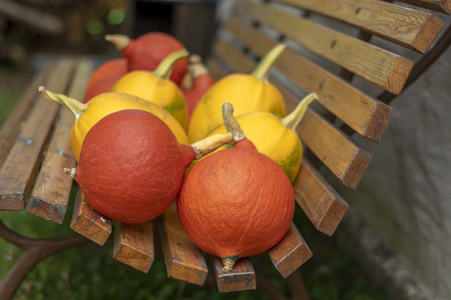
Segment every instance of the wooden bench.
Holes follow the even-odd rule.
[[[221,26],[206,64],[216,80],[231,72],[250,73],[261,58],[277,43],[284,42],[289,46],[276,62],[269,78],[284,94],[289,112],[304,94],[315,92],[319,97],[318,103],[310,108],[298,128],[299,135],[307,149],[301,169],[293,185],[297,203],[318,230],[331,237],[348,209],[348,205],[317,169],[324,164],[344,185],[356,189],[371,160],[371,154],[357,146],[349,137],[354,132],[369,140],[380,142],[390,119],[391,109],[387,103],[425,70],[450,42],[449,30],[438,39],[444,23],[435,13],[450,14],[451,1],[411,0],[402,1],[421,8],[370,0],[317,1],[299,0],[279,0],[275,1],[237,1],[229,18]],[[69,144],[69,133],[74,119],[70,112],[38,95],[38,85],[44,85],[48,90],[66,94],[79,100],[83,98],[88,78],[95,66],[93,62],[85,58],[63,57],[50,63],[36,76],[0,131],[0,210],[22,210],[56,223],[62,223],[68,209],[71,189],[79,187],[61,170],[75,166],[76,162]],[[159,236],[169,277],[203,286],[209,270],[203,253],[190,240],[182,230],[174,206],[155,220],[142,224],[123,224],[109,220],[91,208],[82,192],[78,189],[71,218],[71,229],[101,246],[114,234],[113,258],[146,273],[154,260],[154,238]],[[285,279],[311,257],[312,253],[294,222],[285,238],[267,253],[276,268]],[[256,276],[251,262],[248,258],[240,260],[232,273],[223,274],[220,259],[213,257],[212,263],[219,291],[232,291],[256,289]],[[384,45],[392,43],[409,49],[426,59],[416,62],[371,43],[372,35],[384,39]],[[374,96],[354,84],[353,77],[376,86],[379,96]],[[9,233],[0,220],[0,236],[5,238]],[[0,291],[5,291],[6,279]]]

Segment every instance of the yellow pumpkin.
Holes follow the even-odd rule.
[[[313,93],[304,98],[291,113],[282,119],[269,112],[263,111],[252,112],[236,117],[237,122],[239,123],[245,135],[256,147],[259,152],[265,154],[277,163],[285,172],[292,182],[296,178],[300,168],[303,154],[302,144],[295,130],[305,113],[309,104],[316,100],[317,96]],[[212,131],[211,135],[226,132],[226,127],[223,125]],[[220,148],[216,151],[233,146],[227,145]]]
[[[169,127],[176,137],[179,143],[187,145],[189,144],[187,136],[184,130],[177,120],[170,114],[162,108],[148,101],[132,95],[121,93],[103,93],[93,98],[85,105],[74,99],[61,94],[56,94],[46,90],[44,87],[40,87],[41,93],[48,99],[64,105],[73,112],[76,118],[71,130],[71,134],[70,138],[73,151],[78,162],[82,145],[88,131],[99,121],[104,117],[110,114],[121,110],[134,109],[147,111],[153,114],[164,122]]]
[[[268,53],[251,75],[235,73],[227,76],[215,83],[206,93],[198,104],[191,117],[188,130],[188,137],[191,142],[199,140],[209,135],[217,127],[221,126],[222,122],[221,108],[224,103],[228,102],[232,104],[235,110],[235,116],[238,117],[243,114],[254,111],[268,111],[279,117],[283,117],[286,113],[285,103],[282,95],[278,89],[266,80],[267,73],[274,62],[285,48],[285,44],[279,44]]]
[[[187,56],[189,52],[184,49],[169,55],[163,60],[155,71],[138,70],[129,72],[120,78],[109,91],[113,92],[130,94],[139,97],[155,104],[163,108],[176,118],[185,130],[188,124],[188,117],[186,101],[182,90],[172,81],[168,79],[171,73],[172,65],[178,60]]]

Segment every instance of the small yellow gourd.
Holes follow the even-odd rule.
[[[176,118],[185,130],[188,125],[188,118],[187,107],[184,95],[182,91],[173,81],[169,80],[173,64],[177,61],[188,56],[188,51],[184,49],[177,52],[172,53],[163,60],[155,71],[138,70],[132,71],[126,74],[119,79],[110,90],[111,92],[124,93],[133,95],[139,97],[155,104],[163,108]]]
[[[134,109],[143,110],[153,114],[164,122],[169,127],[176,137],[179,143],[187,145],[189,144],[187,136],[184,130],[177,120],[170,114],[162,108],[148,101],[132,95],[121,93],[103,93],[93,98],[86,104],[80,102],[65,95],[52,93],[41,86],[39,90],[46,99],[65,105],[75,116],[75,122],[72,127],[70,136],[71,146],[75,156],[78,162],[83,142],[89,130],[104,117],[112,113],[123,110]]]
[[[317,99],[317,95],[313,93],[305,97],[292,112],[282,119],[269,112],[263,111],[251,112],[236,118],[242,129],[245,135],[255,146],[259,152],[265,154],[276,162],[285,172],[292,182],[294,180],[300,169],[303,153],[302,143],[295,130],[302,119],[310,103]],[[212,135],[227,132],[223,124],[210,134]],[[220,147],[217,151],[231,146],[227,146]]]
[[[208,136],[211,132],[222,124],[221,106],[226,102],[232,104],[235,110],[235,116],[238,117],[243,114],[254,111],[268,111],[279,117],[283,117],[286,113],[285,103],[282,95],[278,89],[266,80],[267,73],[274,62],[280,55],[286,47],[284,44],[279,44],[267,54],[251,75],[235,73],[227,76],[217,82],[207,91],[198,104],[191,117],[188,130],[189,141],[194,142]]]

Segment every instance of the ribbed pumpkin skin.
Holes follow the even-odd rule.
[[[253,111],[268,111],[279,117],[284,117],[286,112],[285,103],[283,97],[277,88],[270,84],[250,75],[238,74],[232,74],[215,83],[206,93],[196,107],[191,117],[188,130],[188,137],[191,143],[204,138],[209,135],[212,131],[223,123],[221,107],[225,102],[229,102],[234,108],[234,116],[238,117],[243,114]]]
[[[188,123],[187,106],[183,93],[179,87],[173,82],[169,80],[161,78],[147,71],[133,71],[125,75],[118,80],[110,90],[112,92],[124,93],[133,95],[149,101],[163,108],[178,120],[182,127],[187,128]]]
[[[155,115],[166,123],[174,133],[180,143],[187,145],[189,144],[186,134],[182,127],[177,120],[166,111],[160,107],[143,99],[131,95],[120,93],[103,93],[91,99],[88,103],[88,107],[74,124],[71,130],[71,145],[76,158],[79,159],[81,148],[84,140],[89,130],[99,121],[104,117],[114,112],[129,109],[138,109],[150,112]]]
[[[151,113],[139,110],[124,110],[108,115],[91,128],[85,139],[82,149],[75,179],[79,184],[89,203],[98,211],[111,219],[126,223],[140,223],[153,219],[166,210],[175,199],[182,183],[184,171],[194,157],[194,151],[188,146],[180,145],[167,125]]]
[[[131,40],[129,46],[122,51],[122,55],[127,59],[129,71],[143,70],[154,71],[162,60],[171,53],[184,49],[184,45],[174,37],[168,34],[157,32],[151,32],[142,35],[135,40]],[[188,66],[188,58],[182,58],[173,65],[173,69],[170,76],[171,80],[178,85],[180,84]]]
[[[242,129],[245,135],[255,146],[259,152],[265,154],[277,163],[285,172],[292,182],[300,170],[303,152],[301,141],[296,133],[282,124],[281,119],[268,112],[259,111],[248,113],[236,118]],[[224,124],[212,132],[209,136],[214,134],[223,133],[227,131]],[[226,148],[224,145],[216,151]]]
[[[281,240],[289,228],[295,210],[294,192],[290,181],[281,168],[268,157],[247,146],[237,146],[241,143],[251,143],[246,140],[237,144],[234,148],[216,152],[197,163],[185,177],[177,202],[178,215],[183,228],[192,241],[201,249],[208,253],[215,255],[221,258],[233,256],[247,257],[259,254],[268,250]]]

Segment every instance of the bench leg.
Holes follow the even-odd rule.
[[[4,224],[0,219],[0,237],[22,249],[23,252],[21,256],[5,277],[0,286],[0,295],[2,295],[2,299],[12,299],[16,291],[29,272],[40,262],[44,259],[61,251],[70,248],[89,242],[91,241],[80,235],[74,235],[61,238],[47,239],[38,239],[25,237],[13,231],[4,225]]]

